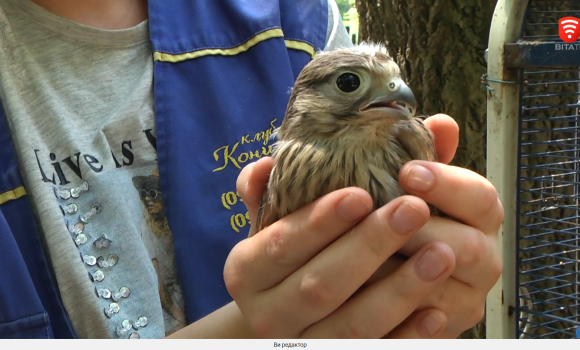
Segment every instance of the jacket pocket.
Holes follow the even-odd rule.
[[[9,322],[0,323],[0,338],[5,339],[48,339],[53,338],[53,334],[48,315],[47,313],[41,313],[31,316],[22,318]]]

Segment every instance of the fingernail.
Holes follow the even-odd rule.
[[[419,278],[425,282],[430,282],[434,280],[439,276],[447,269],[448,265],[447,260],[444,255],[439,248],[435,245],[428,250],[416,261],[415,266],[415,272]]]
[[[423,318],[419,323],[417,327],[417,331],[421,337],[426,338],[430,338],[436,335],[440,331],[444,324],[437,313],[433,312]]]
[[[415,191],[424,192],[428,191],[431,187],[434,181],[434,176],[431,171],[424,167],[419,165],[413,165],[408,172],[405,181],[406,186]]]
[[[347,222],[351,222],[359,219],[369,213],[371,209],[367,205],[364,201],[355,195],[350,193],[341,200],[337,206],[336,210],[338,215],[340,219]]]
[[[398,234],[403,235],[407,234],[413,231],[424,222],[423,215],[414,206],[407,202],[403,202],[391,215],[389,219],[389,224],[391,228],[394,232]]]

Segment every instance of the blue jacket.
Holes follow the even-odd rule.
[[[250,223],[245,207],[236,191],[236,177],[245,165],[271,153],[270,134],[282,121],[291,88],[300,70],[325,43],[327,26],[327,0],[225,0],[197,1],[174,0],[170,1],[149,1],[150,38],[154,54],[154,87],[156,123],[156,145],[164,204],[176,247],[176,257],[184,294],[188,320],[193,322],[231,301],[223,282],[223,266],[229,252],[234,245],[247,236]],[[19,170],[4,110],[0,107],[0,270],[0,338],[74,338],[75,334],[62,303],[37,229]]]

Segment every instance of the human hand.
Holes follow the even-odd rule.
[[[450,274],[454,266],[454,257],[447,245],[438,243],[429,244],[392,274],[353,295],[384,261],[395,253],[428,219],[428,209],[425,202],[416,197],[402,196],[369,215],[372,201],[367,193],[357,187],[333,192],[272,225],[250,239],[244,240],[233,249],[226,263],[224,277],[229,291],[257,334],[262,337],[294,338],[305,337],[365,337],[378,338],[394,329],[414,311],[425,297]],[[259,201],[273,163],[272,159],[266,158],[245,168],[238,179],[238,190],[250,212],[251,218],[255,218]],[[429,262],[417,261],[424,256],[433,260]],[[409,217],[403,218],[392,213],[406,213]],[[434,254],[424,254],[433,247]],[[339,203],[346,204],[342,209]]]
[[[409,190],[407,176],[411,163],[401,170],[402,182],[406,189],[442,209],[449,215],[456,217],[472,227],[463,225],[449,219],[432,218],[398,251],[408,256],[422,252],[437,241],[446,242],[461,259],[453,275],[431,293],[415,307],[413,315],[393,330],[393,323],[384,326],[389,337],[409,338],[418,337],[455,337],[481,319],[486,295],[501,273],[501,264],[495,245],[497,231],[503,215],[501,204],[494,206],[495,191],[484,178],[465,170],[432,163],[424,164],[428,167],[435,166],[435,188],[423,194]],[[378,293],[371,293],[392,283],[393,276],[384,278],[395,271],[400,274],[402,264],[408,267],[413,259],[407,262],[392,255],[364,286],[373,286],[363,292],[359,292],[344,305],[332,313],[336,322],[326,322],[322,319],[316,322],[317,327],[312,326],[305,328],[301,335],[309,334],[305,329],[313,329],[319,331],[316,337],[354,336],[359,337],[378,337],[379,331],[374,324],[360,321],[381,308],[386,307],[385,315],[389,318],[403,320],[384,300],[394,300],[388,297],[378,301],[372,297]],[[238,188],[253,218],[273,161],[267,158],[244,169],[238,180]],[[458,132],[456,123],[448,116],[438,115],[427,119],[426,124],[435,134],[439,159],[445,164],[452,159],[457,146]],[[249,317],[257,332],[263,336],[276,336],[276,330],[285,331],[283,322],[276,322],[276,310],[281,307],[275,307],[271,313],[265,312],[255,322],[255,316]],[[480,204],[487,205],[487,209],[472,208],[472,194],[484,193]],[[226,281],[231,268],[241,262],[231,255],[225,270]],[[362,310],[338,311],[348,310],[347,306],[361,305]],[[443,244],[444,255],[451,264],[453,260]],[[278,279],[287,280],[291,272],[285,271]],[[286,255],[292,245],[285,241],[283,247]],[[284,229],[292,228],[289,222],[276,234],[281,235]],[[271,293],[270,302],[274,302],[276,293]],[[302,279],[297,279],[303,282],[307,271],[302,271]],[[463,208],[457,215],[453,208]],[[412,303],[411,298],[403,298],[406,303]],[[468,201],[467,206],[450,204],[462,203]],[[345,254],[340,261],[349,262]],[[379,210],[386,209],[397,201],[393,202]],[[398,295],[410,295],[408,290]],[[448,204],[439,205],[443,198]],[[277,286],[279,296],[282,288]],[[273,278],[273,284],[280,282]],[[305,226],[302,230],[310,233]],[[252,258],[251,253],[244,258]],[[360,304],[354,302],[359,297]],[[379,316],[375,320],[383,322]],[[235,300],[240,304],[244,300]],[[303,256],[302,261],[309,261]],[[250,294],[244,295],[251,299]]]
[[[501,275],[502,264],[497,245],[497,235],[503,219],[503,208],[492,185],[485,179],[477,174],[468,170],[441,164],[450,162],[454,155],[458,139],[458,126],[449,116],[437,115],[427,119],[425,123],[435,134],[438,153],[441,163],[414,161],[408,163],[400,171],[400,181],[405,190],[442,210],[451,218],[432,217],[403,247],[398,253],[411,257],[425,245],[437,241],[449,244],[456,257],[456,266],[451,276],[422,302],[413,315],[395,330],[387,336],[391,338],[423,338],[419,331],[427,332],[425,327],[437,328],[437,323],[445,325],[432,337],[443,338],[456,338],[464,331],[472,327],[484,317],[486,295]],[[368,282],[370,284],[388,275],[406,260],[394,257],[388,260]],[[413,170],[415,165],[419,165],[433,173],[431,180],[413,181],[422,172]],[[434,318],[428,321],[422,327],[419,322],[428,316]],[[413,183],[419,184],[419,188],[411,189]]]
[[[231,252],[226,262],[224,276],[228,290],[258,336],[268,338],[379,338],[394,329],[409,316],[428,295],[449,276],[453,269],[455,259],[449,246],[439,243],[429,244],[390,275],[353,296],[364,282],[428,220],[429,212],[425,202],[416,197],[404,196],[369,214],[373,202],[367,192],[358,188],[347,188],[329,194],[271,225],[254,236],[239,243]],[[248,196],[243,184],[238,183],[238,189],[254,218],[258,201]],[[268,160],[260,160],[252,169],[261,175],[260,167],[268,167]]]

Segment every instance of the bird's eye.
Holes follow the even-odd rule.
[[[337,79],[336,83],[338,88],[342,91],[348,93],[356,91],[360,86],[360,79],[356,74],[350,73],[342,73]]]
[[[400,82],[398,81],[393,81],[388,84],[388,88],[392,91],[397,91],[400,87]]]

